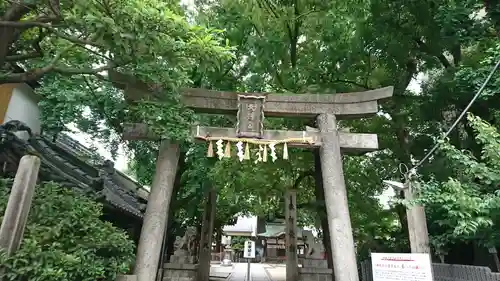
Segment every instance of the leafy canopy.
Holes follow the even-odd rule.
[[[221,30],[190,24],[184,15],[179,4],[173,1],[147,0],[123,0],[33,1],[23,0],[2,2],[0,11],[0,83],[36,82],[42,83],[38,93],[41,97],[40,103],[45,130],[55,132],[67,130],[66,125],[75,121],[77,127],[101,139],[106,139],[111,149],[115,151],[119,142],[117,134],[121,133],[125,116],[131,119],[138,119],[150,124],[163,135],[177,139],[183,139],[194,117],[191,111],[183,109],[178,100],[177,88],[191,84],[193,68],[204,72],[217,71],[221,63],[231,57],[231,49],[221,38]],[[156,94],[163,97],[167,104],[140,103],[134,112],[126,112],[123,95],[113,87],[110,71],[118,71],[150,84]]]
[[[467,118],[475,133],[475,138],[482,146],[481,157],[475,157],[470,151],[458,149],[446,141],[440,142],[440,153],[446,157],[446,163],[453,172],[451,177],[444,181],[432,180],[427,183],[420,193],[418,201],[427,206],[431,219],[431,228],[435,228],[439,232],[432,236],[434,245],[437,249],[443,251],[448,243],[459,240],[480,238],[482,245],[497,245],[499,237],[491,226],[498,223],[498,215],[500,211],[500,195],[498,188],[500,181],[500,133],[488,123],[469,113]]]
[[[195,1],[195,5],[186,16],[176,1],[92,1],[59,2],[60,13],[49,4],[57,1],[21,1],[36,6],[18,18],[1,19],[18,25],[23,21],[35,21],[46,15],[67,19],[63,21],[44,19],[50,27],[25,26],[19,36],[9,37],[9,67],[13,60],[34,71],[49,64],[59,54],[57,62],[43,77],[40,93],[45,125],[57,130],[72,122],[80,129],[103,141],[113,150],[121,143],[119,136],[122,122],[129,120],[153,124],[162,135],[182,140],[187,138],[187,125],[199,120],[202,125],[234,126],[232,118],[205,119],[183,109],[178,100],[177,87],[188,86],[247,92],[270,91],[295,93],[310,92],[317,93],[355,91],[391,85],[395,86],[394,97],[380,104],[381,115],[361,120],[342,120],[341,126],[354,132],[377,133],[381,150],[367,155],[344,156],[344,169],[354,233],[360,252],[366,254],[371,250],[404,251],[408,248],[404,205],[398,204],[384,211],[376,198],[382,190],[381,178],[401,180],[394,170],[401,163],[409,165],[413,159],[421,159],[426,150],[433,145],[434,138],[450,126],[457,114],[468,102],[500,55],[498,40],[500,5],[492,1],[465,0],[401,1],[383,0],[361,1],[328,1],[308,0],[286,1],[261,0],[249,1]],[[471,120],[463,120],[447,143],[455,157],[479,164],[466,166],[449,157],[445,147],[419,170],[425,183],[422,194],[428,193],[429,222],[430,235],[440,241],[441,248],[463,239],[491,241],[489,232],[497,233],[493,169],[483,170],[482,166],[493,167],[491,161],[481,160],[483,146],[470,125]],[[235,159],[213,163],[206,161],[203,145],[183,144],[183,151],[192,151],[177,197],[179,222],[197,224],[205,189],[214,183],[219,190],[221,208],[219,225],[237,211],[234,205],[246,213],[269,214],[283,212],[279,201],[283,191],[294,186],[301,175],[312,171],[314,164],[309,151],[292,150],[290,160],[260,165],[239,164]],[[149,83],[155,93],[163,94],[166,104],[143,102],[134,109],[125,106],[122,93],[113,87],[105,73],[98,72],[100,66],[133,75]],[[500,124],[499,98],[500,80],[496,75],[485,92],[471,108],[471,112],[493,126]],[[144,184],[151,183],[157,147],[154,143],[128,142],[135,172]],[[314,218],[324,214],[324,202],[314,201],[314,178],[307,177],[298,184],[300,204],[307,210],[299,213],[304,224],[318,224]],[[279,119],[265,124],[267,128],[303,130],[305,125],[313,125],[312,120]],[[35,46],[40,36],[43,55],[26,59],[18,56],[37,52]],[[415,77],[422,77],[422,89],[417,93],[410,89]],[[12,73],[1,63],[5,80],[25,76]],[[91,44],[81,44],[68,35],[96,41]],[[4,16],[14,5],[5,1],[1,9]],[[483,174],[483,179],[466,178],[462,173]],[[86,75],[72,75],[81,72],[84,66],[93,70]],[[452,201],[456,192],[464,200]],[[198,26],[214,27],[225,31],[202,28]],[[484,9],[484,17],[477,16]]]

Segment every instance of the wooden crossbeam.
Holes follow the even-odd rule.
[[[341,150],[344,152],[356,151],[360,152],[373,151],[378,149],[378,140],[376,134],[352,133],[338,131]],[[289,143],[289,147],[317,147],[321,146],[321,140],[319,131],[315,128],[307,127],[305,131],[266,130],[264,130],[263,136],[263,140],[280,140],[294,138],[299,138],[312,139],[311,143],[306,142],[302,143]],[[192,126],[192,134],[195,139],[203,139],[207,137],[219,138],[236,138],[237,134],[236,129],[232,128],[204,127],[205,126]],[[124,125],[123,140],[158,140],[159,138],[150,130],[146,124],[134,124],[128,123]]]
[[[366,117],[378,113],[378,100],[388,98],[393,95],[393,87],[387,87],[378,89],[360,92],[329,94],[289,94],[267,93],[242,93],[236,92],[218,91],[196,88],[187,88],[182,90],[182,101],[186,107],[191,108],[200,113],[236,114],[238,107],[238,95],[266,96],[264,111],[266,116],[275,117],[313,117],[323,113],[332,113],[336,115],[338,119]],[[125,90],[125,96],[128,101],[132,102],[144,99],[155,99],[161,101],[161,97],[150,90],[152,87],[131,77],[113,71],[109,73],[111,79],[116,87],[120,88]]]

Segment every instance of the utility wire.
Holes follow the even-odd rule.
[[[494,73],[496,72],[500,65],[500,59],[498,61],[491,71],[489,75],[480,88],[456,120],[444,135],[441,140],[445,140],[458,124],[468,111],[473,104],[481,94],[493,76]],[[437,142],[427,154],[414,166],[406,173],[416,172],[416,169],[419,167],[436,151],[440,144]]]

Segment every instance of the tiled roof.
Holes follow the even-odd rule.
[[[273,223],[267,223],[266,226],[266,231],[262,233],[260,233],[256,236],[265,237],[278,237],[284,234],[285,234],[285,230],[286,228],[285,224],[277,223],[279,224]],[[297,226],[295,233],[296,233],[298,238],[302,238],[302,228],[298,227]]]
[[[232,225],[227,225],[223,227],[223,231],[226,232],[238,232],[253,233],[255,230],[257,225],[257,221],[256,217],[246,217],[242,216],[237,218],[237,220],[236,224]]]
[[[0,163],[5,162],[12,166],[11,171],[15,172],[17,164],[22,156],[26,154],[34,154],[40,157],[41,163],[39,178],[45,180],[49,180],[57,182],[98,198],[106,204],[110,205],[139,219],[142,219],[147,201],[137,195],[137,191],[142,187],[128,179],[120,179],[124,176],[120,173],[116,173],[113,167],[106,167],[102,165],[93,165],[88,159],[85,154],[84,146],[66,136],[59,139],[55,142],[48,138],[43,136],[35,136],[28,141],[18,138],[15,134],[5,131],[1,125],[0,128],[0,147]],[[126,181],[131,182],[131,184],[122,184]],[[110,161],[103,161],[109,165]],[[96,160],[102,163],[101,159]]]

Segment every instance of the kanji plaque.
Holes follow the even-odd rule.
[[[238,95],[238,111],[237,116],[238,120],[237,125],[237,131],[238,137],[257,138],[262,138],[263,132],[264,110],[265,96],[256,96]]]

